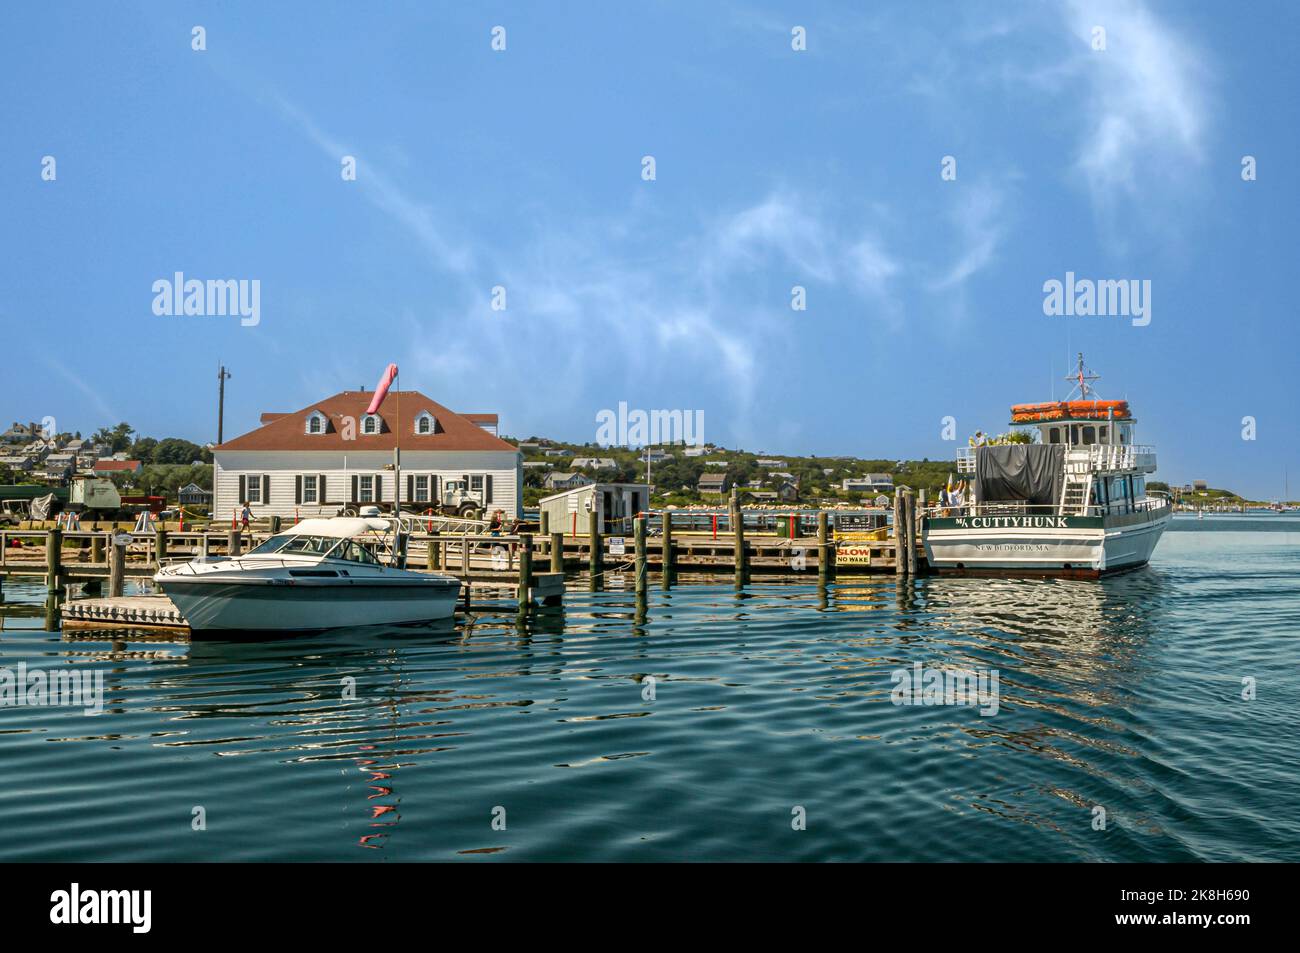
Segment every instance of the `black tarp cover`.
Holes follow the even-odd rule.
[[[1059,503],[1063,487],[1063,463],[1065,446],[1060,444],[1013,444],[981,447],[977,449],[975,485],[976,499],[980,504],[1007,501],[1025,501],[1032,505],[1055,505]]]

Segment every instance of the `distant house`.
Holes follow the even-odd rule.
[[[690,458],[702,456],[713,451],[711,447],[689,447],[684,450],[684,456]]]
[[[76,458],[74,454],[62,453],[48,455],[44,462],[44,468],[47,476],[53,478],[60,478],[73,472],[76,466]]]
[[[553,465],[547,461],[527,461],[522,463],[522,467],[528,469],[550,469]]]
[[[705,473],[700,478],[697,484],[697,490],[702,494],[721,494],[727,492],[730,487],[730,481],[727,473]]]
[[[671,458],[671,454],[660,449],[654,448],[647,448],[640,456],[641,460],[653,463],[662,462]]]
[[[543,480],[543,484],[546,489],[564,491],[595,483],[595,480],[579,472],[572,472],[550,471]]]
[[[524,451],[531,451],[540,449],[540,444],[533,441],[521,442],[517,445],[519,450]]]
[[[178,501],[181,506],[210,506],[212,502],[212,493],[191,482],[178,490]]]
[[[43,436],[43,431],[39,424],[33,423],[22,425],[15,421],[10,427],[0,434],[0,443],[12,445],[25,444]]]
[[[142,468],[143,464],[138,460],[99,459],[95,461],[93,468],[96,475],[105,476],[115,473],[138,473]]]
[[[0,467],[6,467],[12,470],[25,473],[30,471],[33,467],[34,463],[30,457],[19,454],[7,454],[0,457]]]
[[[716,467],[728,467],[728,460],[708,460],[704,462],[705,466]]]
[[[799,496],[799,490],[797,484],[789,481],[786,481],[781,483],[776,492],[783,502],[794,502],[798,500]]]
[[[796,479],[794,475],[787,471],[773,471],[769,473],[769,479],[773,480],[794,482]]]
[[[571,450],[565,449],[548,449],[544,451],[546,456],[551,457],[559,457],[572,456],[573,454]]]
[[[592,469],[617,469],[617,464],[615,460],[611,458],[579,457],[575,457],[572,462],[572,466],[577,469],[591,468]]]
[[[753,490],[745,490],[746,495],[755,501],[762,502],[776,502],[779,498],[777,493],[773,491]]]
[[[842,482],[842,489],[846,492],[873,492],[892,491],[894,487],[892,475],[885,473],[873,473],[861,478],[845,478]]]
[[[1203,491],[1208,489],[1208,483],[1204,480],[1193,480],[1193,489],[1196,491]]]
[[[766,458],[758,458],[756,462],[758,466],[765,467],[779,467],[783,468],[787,466],[787,461],[778,459]]]

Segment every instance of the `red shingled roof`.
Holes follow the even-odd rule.
[[[390,391],[377,413],[385,424],[380,434],[362,434],[362,420],[374,391],[344,391],[295,412],[281,415],[264,414],[263,419],[272,418],[262,426],[213,448],[219,451],[329,451],[392,450],[398,443],[403,450],[518,452],[515,447],[487,432],[468,416],[453,412],[417,391]],[[420,435],[413,432],[416,416],[426,410],[437,420],[437,433]],[[307,417],[318,410],[330,420],[324,434],[306,434]],[[355,419],[355,439],[344,441],[342,434],[345,416]]]
[[[96,461],[93,468],[96,471],[130,471],[134,472],[142,468],[142,463],[138,460],[120,460],[102,459]]]

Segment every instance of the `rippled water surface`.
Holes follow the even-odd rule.
[[[631,593],[570,591],[563,613],[538,616],[523,626],[506,610],[435,630],[356,631],[255,642],[106,641],[80,633],[47,632],[43,590],[6,583],[0,666],[102,668],[107,706],[98,716],[67,708],[0,707],[0,859],[620,860],[1300,860],[1300,519],[1275,516],[1178,518],[1146,570],[1097,582],[928,578],[901,590],[890,576],[847,579],[820,593],[815,583],[759,581],[739,597],[728,583],[653,589],[642,617]],[[999,672],[1000,706],[990,717],[964,706],[893,705],[891,672],[915,664]],[[806,810],[807,830],[792,830],[793,808]],[[1257,698],[1242,700],[1244,678],[1255,679]],[[1106,830],[1093,830],[1097,806],[1106,810]],[[192,830],[196,807],[202,807],[207,830]]]

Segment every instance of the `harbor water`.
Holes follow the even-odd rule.
[[[1300,518],[1267,514],[1175,518],[1147,569],[1098,581],[926,578],[900,586],[892,576],[844,578],[819,591],[816,580],[756,581],[739,594],[729,580],[652,590],[642,611],[630,589],[591,593],[577,583],[563,606],[522,620],[505,608],[431,629],[343,631],[304,637],[194,643],[118,634],[47,631],[44,589],[8,582],[0,612],[0,670],[103,672],[103,709],[17,704],[12,692],[0,708],[0,860],[423,860],[1300,861],[1300,667]],[[920,670],[997,674],[996,706],[899,703],[899,675]]]

